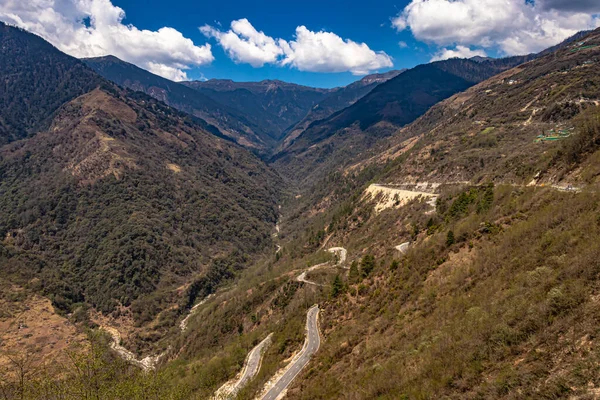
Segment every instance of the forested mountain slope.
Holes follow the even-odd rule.
[[[356,103],[324,120],[315,122],[286,147],[274,156],[273,160],[277,168],[290,177],[302,180],[308,177],[312,180],[332,169],[339,167],[371,147],[379,140],[391,135],[400,127],[413,121],[438,102],[502,71],[523,63],[533,57],[527,56],[496,60],[479,61],[460,59],[454,59],[417,66],[378,86]]]
[[[92,89],[101,84],[102,79],[76,60],[67,56],[40,38],[23,31],[14,29],[0,22],[0,72],[3,78],[0,84],[0,145],[25,137],[48,125],[48,118],[64,103]],[[53,64],[55,68],[47,69],[47,64]]]
[[[20,82],[23,104],[32,104],[38,100],[40,83],[64,70],[65,65],[71,65],[66,94],[64,80],[46,81],[46,90],[58,99],[52,104],[58,111],[47,115],[48,123],[37,133],[26,118],[15,131],[24,132],[30,129],[29,137],[0,147],[0,264],[3,278],[23,286],[33,279],[39,282],[39,292],[49,297],[60,310],[69,311],[84,304],[107,314],[116,310],[129,313],[138,324],[149,323],[162,310],[168,307],[177,314],[176,304],[187,305],[181,293],[173,290],[211,271],[211,286],[228,277],[272,243],[270,235],[277,218],[276,204],[281,185],[277,175],[254,156],[242,148],[207,132],[193,119],[141,93],[124,90],[98,76],[79,61],[62,54],[36,36],[11,27],[2,27],[1,36],[4,66],[20,62],[20,73],[30,78]],[[13,70],[0,70],[3,81],[11,77]],[[3,133],[4,142],[14,138]],[[82,94],[71,101],[72,93]],[[59,105],[61,99],[70,100]]]
[[[210,124],[214,125],[213,130],[217,129],[220,134],[232,139],[239,144],[257,152],[264,152],[272,145],[274,141],[268,128],[261,121],[250,114],[243,113],[226,103],[220,103],[212,98],[190,88],[181,83],[174,82],[151,73],[132,64],[123,61],[113,56],[84,59],[84,62],[103,77],[124,87],[143,92],[177,109],[202,119]]]
[[[598,161],[600,154],[600,29],[573,43],[562,46],[536,60],[497,75],[435,106],[422,117],[393,136],[378,156],[350,168],[345,176],[327,183],[336,189],[307,213],[314,221],[310,231],[322,230],[314,245],[337,243],[349,249],[349,258],[357,262],[337,285],[331,276],[318,282],[328,282],[331,296],[323,314],[324,345],[308,372],[286,395],[292,399],[504,398],[596,398],[599,391],[598,367],[600,317],[598,311],[600,170]],[[404,202],[398,189],[395,201],[388,202],[363,190],[371,183],[381,183],[391,188],[431,192],[435,197],[434,208],[420,197]],[[399,243],[410,243],[400,252]]]
[[[86,392],[107,399],[139,398],[206,399],[243,374],[250,351],[267,337],[273,342],[261,355],[258,373],[235,395],[239,399],[255,399],[298,356],[305,338],[307,311],[318,303],[320,346],[304,369],[298,369],[284,395],[291,399],[594,399],[600,392],[600,218],[600,29],[539,55],[538,59],[513,67],[495,60],[499,73],[477,84],[487,70],[476,66],[489,60],[451,60],[425,80],[434,94],[447,96],[415,120],[398,129],[399,121],[415,109],[384,107],[330,137],[330,152],[299,159],[306,185],[301,193],[283,198],[281,210],[275,206],[281,184],[276,175],[242,148],[207,133],[190,118],[141,93],[130,93],[107,82],[64,104],[35,135],[0,147],[0,289],[0,306],[22,303],[23,294],[10,284],[48,294],[80,330],[91,326],[82,316],[89,304],[123,319],[124,315],[153,330],[127,343],[157,344],[167,331],[170,349],[155,373],[143,373],[114,361],[102,335],[57,378],[43,374],[1,376],[0,388],[9,398],[76,399]],[[183,320],[182,310],[196,303],[183,331],[173,322]],[[27,328],[18,327],[17,340],[25,340]],[[378,137],[374,128],[390,130]],[[270,229],[281,212],[276,232]],[[451,82],[445,90],[441,77]],[[316,164],[324,168],[312,174]]]
[[[395,77],[406,70],[402,70],[394,70],[384,73],[368,75],[361,79],[346,86],[334,89],[322,100],[313,107],[303,119],[296,124],[288,128],[283,141],[279,144],[279,148],[284,148],[288,145],[310,125],[314,122],[328,117],[338,111],[350,106],[366,95],[377,86]]]
[[[272,140],[280,140],[286,129],[299,121],[319,102],[337,89],[327,89],[315,88],[274,80],[266,80],[258,82],[236,82],[229,80],[212,79],[207,81],[196,81],[184,82],[182,83],[221,103],[233,107],[250,118],[263,128]]]

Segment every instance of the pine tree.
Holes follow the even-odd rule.
[[[454,244],[455,243],[455,239],[454,232],[451,230],[449,230],[447,234],[446,242],[446,246],[450,246]]]
[[[349,279],[350,283],[355,283],[357,282],[359,278],[358,263],[355,259],[351,264],[349,274]]]
[[[368,276],[371,273],[375,267],[375,261],[374,256],[370,255],[366,255],[362,258],[361,263],[361,275],[364,277]]]
[[[341,279],[339,275],[336,275],[333,282],[331,295],[335,298],[336,297],[342,292],[343,288],[343,284]]]

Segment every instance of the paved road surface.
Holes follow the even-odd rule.
[[[299,355],[289,368],[277,381],[274,385],[260,400],[276,400],[287,388],[294,379],[308,363],[312,355],[317,352],[320,346],[320,336],[318,328],[318,321],[319,309],[318,305],[314,305],[307,313],[307,334],[303,348]]]
[[[324,286],[326,285],[315,283],[317,282],[310,281],[306,279],[306,276],[308,272],[321,268],[322,268],[328,265],[328,263],[322,263],[324,264],[319,264],[309,268],[309,269],[301,273],[296,279],[297,281],[316,286]]]
[[[240,379],[236,383],[233,388],[232,393],[234,395],[246,385],[249,381],[255,377],[258,372],[260,368],[262,357],[264,351],[271,343],[271,339],[273,334],[271,333],[262,341],[256,346],[252,350],[248,355],[246,363],[245,368]]]
[[[310,281],[306,279],[307,273],[315,270],[329,266],[331,262],[328,262],[315,265],[302,272],[296,279],[297,281],[316,286],[326,286],[326,285],[315,283],[317,282]],[[339,254],[339,258],[336,265],[340,266],[346,261],[347,255],[347,249],[340,247],[333,247],[327,250],[335,255],[335,253]]]

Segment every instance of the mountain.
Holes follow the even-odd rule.
[[[343,88],[327,89],[314,88],[275,80],[266,80],[259,82],[238,82],[216,79],[175,83],[111,56],[83,59],[85,63],[105,78],[125,87],[143,92],[173,107],[205,120],[208,124],[213,125],[212,130],[218,129],[219,133],[262,155],[269,154],[285,136],[287,142],[298,133],[300,128],[309,124],[314,120],[323,118],[353,103],[380,83],[398,75],[398,71],[370,75]]]
[[[40,38],[0,23],[0,68],[3,78],[0,88],[0,145],[29,136],[38,130],[48,126],[50,116],[63,104],[103,83],[102,79],[76,60],[65,55]],[[45,67],[49,64],[56,66],[50,70]]]
[[[274,140],[261,124],[256,124],[256,120],[233,108],[182,84],[174,82],[151,73],[134,65],[123,61],[113,56],[83,59],[86,64],[103,77],[124,87],[143,92],[179,110],[200,118],[217,128],[221,135],[231,138],[239,144],[259,153],[263,152],[271,146]]]
[[[393,168],[386,180],[406,179],[410,175],[409,181],[428,179],[481,182],[502,177],[503,181],[525,184],[534,181],[539,183],[558,184],[558,180],[568,178],[575,184],[583,180],[594,180],[594,163],[578,165],[578,172],[565,164],[569,158],[572,162],[581,158],[577,154],[566,154],[583,150],[575,148],[558,150],[564,154],[545,159],[556,147],[573,139],[560,137],[561,133],[568,136],[581,126],[600,103],[600,63],[600,31],[586,32],[550,51],[544,51],[537,59],[504,72],[447,99],[437,104],[421,117],[385,142],[385,152],[373,156],[381,161],[404,148],[415,139],[419,139],[420,149],[412,149],[399,177],[393,177],[401,172]]]
[[[338,111],[348,107],[367,94],[374,88],[380,84],[396,77],[406,69],[401,70],[395,70],[384,73],[367,75],[361,79],[346,86],[332,90],[330,94],[314,106],[302,120],[288,129],[284,139],[280,146],[282,149],[290,143],[312,123],[318,120],[324,119]]]
[[[590,399],[598,397],[600,302],[600,35],[599,29],[518,65],[508,60],[450,60],[417,69],[412,84],[401,74],[324,121],[343,122],[341,130],[312,145],[322,158],[299,155],[300,193],[280,197],[282,182],[272,170],[243,148],[206,132],[207,125],[144,94],[121,88],[100,78],[98,85],[70,99],[32,125],[29,108],[21,107],[24,118],[11,123],[26,133],[20,140],[6,135],[0,153],[0,346],[0,382],[0,391],[6,399],[152,398],[183,399],[234,397],[247,400],[282,395],[290,399]],[[51,93],[57,86],[37,91],[40,80],[56,66],[30,60],[20,67],[34,79],[21,81],[21,104],[31,105],[27,93]],[[132,357],[163,351],[153,372],[142,371]],[[31,352],[62,353],[65,361],[33,365]],[[4,54],[30,58],[22,43]],[[96,76],[82,64],[75,81]],[[121,332],[112,342],[96,325]],[[60,67],[77,61],[55,53]],[[422,111],[436,95],[444,99]],[[354,121],[346,112],[363,110]],[[3,35],[24,35],[11,27]]]
[[[488,79],[433,106],[427,113],[383,142],[372,159],[348,167],[341,183],[330,180],[331,190],[323,200],[307,210],[314,215],[311,231],[323,230],[322,243],[357,249],[347,277],[339,269],[315,282],[329,285],[331,299],[323,306],[325,341],[311,365],[313,369],[286,392],[291,399],[346,398],[349,392],[357,399],[388,398],[439,398],[460,399],[483,398],[596,398],[599,384],[590,380],[600,359],[596,346],[600,236],[600,73],[600,28],[576,41]],[[402,197],[415,190],[435,194],[434,202],[416,197],[409,200]],[[342,288],[334,298],[335,275]],[[365,190],[371,182],[382,185]]]
[[[180,287],[204,276],[204,289],[209,291],[222,280],[230,277],[250,260],[271,246],[271,233],[278,215],[276,204],[281,183],[275,172],[243,148],[206,131],[202,123],[142,93],[120,88],[102,78],[80,61],[61,53],[37,36],[2,24],[0,28],[1,55],[0,76],[12,90],[3,99],[0,163],[0,267],[2,278],[22,287],[29,287],[33,279],[37,292],[50,298],[59,312],[71,312],[81,307],[103,312],[105,316],[126,314],[139,326],[164,318],[176,318],[178,304],[188,304]],[[19,119],[11,118],[6,110],[14,110]],[[158,324],[159,330],[170,325]]]
[[[316,104],[330,94],[334,90],[308,87],[276,80],[266,80],[258,82],[236,82],[229,80],[212,79],[207,81],[200,81],[184,82],[182,83],[221,103],[226,104],[251,117],[255,123],[260,125],[272,140],[279,140],[287,128],[301,120]]]
[[[351,106],[344,109],[323,120],[314,122],[293,141],[273,156],[272,160],[278,169],[293,179],[305,179],[309,175],[314,176],[324,173],[334,165],[339,165],[368,149],[379,140],[392,134],[401,127],[415,120],[436,103],[444,99],[500,72],[532,59],[532,55],[497,60],[477,61],[462,59],[454,59],[417,66],[378,86]]]

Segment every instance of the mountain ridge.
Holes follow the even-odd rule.
[[[252,121],[238,111],[188,87],[180,83],[174,82],[151,73],[132,64],[123,61],[113,56],[83,59],[85,63],[107,79],[130,89],[141,91],[168,104],[180,110],[204,120],[208,123],[217,127],[221,134],[231,138],[239,144],[260,153],[266,150],[269,145],[270,138]]]
[[[324,120],[313,122],[297,138],[271,157],[270,161],[286,175],[292,179],[313,180],[315,176],[324,174],[337,164],[355,156],[368,149],[380,139],[390,136],[399,128],[411,122],[427,111],[434,104],[458,92],[462,91],[488,77],[533,58],[535,56],[520,56],[506,59],[479,61],[464,59],[454,59],[421,65],[400,74],[394,78],[377,86],[354,104],[333,114]]]
[[[277,208],[282,184],[277,174],[254,155],[238,145],[210,133],[202,122],[143,93],[122,88],[104,79],[78,60],[59,52],[39,37],[15,28],[0,26],[0,40],[4,56],[0,65],[0,74],[5,80],[13,73],[13,65],[19,65],[21,74],[31,79],[22,80],[17,99],[27,101],[39,95],[41,87],[57,99],[52,108],[31,126],[26,118],[20,123],[36,129],[14,140],[10,135],[0,150],[0,263],[4,277],[24,286],[32,280],[37,282],[37,292],[50,298],[54,307],[65,314],[80,308],[91,308],[107,316],[125,313],[139,326],[177,318],[187,304],[178,288],[204,277],[204,290],[212,290],[222,281],[231,278],[252,259],[271,247],[271,233],[277,218]],[[43,87],[37,83],[64,70],[63,65],[74,66],[68,82],[48,79]],[[155,327],[163,335],[169,323]]]

